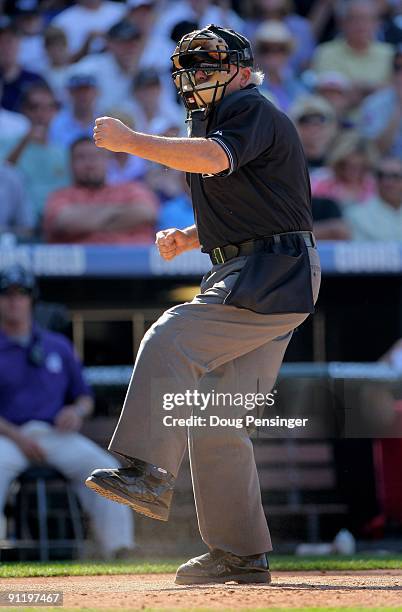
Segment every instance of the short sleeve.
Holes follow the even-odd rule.
[[[228,175],[255,159],[272,146],[274,135],[274,129],[273,120],[266,105],[264,99],[259,100],[255,98],[251,100],[244,100],[242,105],[235,104],[230,107],[222,118],[207,135],[207,138],[216,142],[221,146],[227,155],[229,162],[229,169],[221,174]]]
[[[13,177],[13,182],[15,201],[14,199],[15,207],[15,211],[14,222],[16,227],[20,227],[28,229],[32,229],[35,225],[34,220],[33,208],[26,189],[20,176],[16,173]]]

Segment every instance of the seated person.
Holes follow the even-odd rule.
[[[50,196],[46,206],[44,218],[44,235],[47,242],[102,244],[106,243],[135,244],[153,244],[158,210],[157,198],[150,189],[140,182],[129,182],[116,185],[106,185],[106,179],[108,152],[104,149],[98,148],[90,137],[83,137],[71,144],[71,165],[74,185],[57,191]]]
[[[291,108],[289,114],[295,125],[301,140],[310,172],[325,165],[326,157],[337,135],[338,127],[335,112],[333,108],[323,97],[310,95],[299,98]]]
[[[377,184],[378,194],[368,201],[365,206],[356,205],[346,210],[346,217],[351,228],[353,240],[372,240],[385,241],[389,240],[402,241],[402,160],[395,157],[382,159],[377,166]]]
[[[0,234],[3,232],[14,234],[17,238],[29,238],[32,234],[34,226],[34,218],[32,206],[22,177],[17,170],[7,163],[4,163],[0,165]]]
[[[373,141],[382,155],[387,156],[391,155],[401,157],[402,155],[402,46],[400,45],[395,51],[393,63],[393,73],[391,81],[386,88],[381,89],[365,99],[362,105],[360,114],[359,129],[363,136]]]
[[[0,77],[3,82],[1,104],[6,110],[18,112],[20,109],[20,105],[23,93],[29,86],[44,82],[41,76],[35,72],[31,72],[23,68],[20,62],[20,50],[21,34],[17,27],[16,23],[6,16],[2,16],[0,11]]]
[[[101,554],[106,557],[114,557],[122,548],[132,548],[134,544],[132,514],[127,507],[113,503],[89,491],[83,484],[88,471],[101,464],[110,465],[111,460],[117,468],[119,463],[105,451],[79,433],[84,418],[91,413],[93,406],[92,394],[83,380],[80,364],[69,341],[62,335],[42,329],[33,321],[32,308],[36,290],[34,277],[22,267],[15,266],[2,271],[0,278],[0,513],[4,507],[10,483],[31,464],[47,463],[55,467],[74,483],[81,503],[90,516]]]
[[[314,93],[329,102],[335,111],[339,127],[342,130],[354,128],[357,123],[351,108],[351,98],[352,90],[350,80],[344,75],[336,71],[329,71],[318,74],[316,78],[316,82],[314,88]]]
[[[56,189],[63,187],[69,183],[68,161],[66,149],[58,143],[50,142],[50,125],[57,111],[57,102],[53,93],[47,85],[39,84],[34,84],[24,91],[21,103],[21,109],[30,124],[29,130],[21,136],[3,139],[0,133],[0,157],[16,167],[23,175],[32,202],[36,223],[39,223],[47,196]]]
[[[376,39],[379,21],[379,9],[377,3],[373,0],[348,0],[337,3],[337,11],[339,19],[340,36],[317,47],[314,55],[312,67],[316,72],[337,71],[349,78],[352,84],[354,105],[358,106],[364,97],[386,84],[391,75],[392,58],[393,50],[392,46]]]
[[[284,112],[287,113],[290,107],[300,95],[305,94],[306,90],[302,83],[294,75],[290,66],[290,60],[292,52],[294,48],[294,40],[291,32],[284,23],[273,21],[268,21],[262,23],[257,30],[255,37],[257,64],[260,68],[268,77],[263,82],[261,88],[261,92],[279,108]]]
[[[355,204],[364,204],[376,193],[376,185],[372,170],[375,159],[375,150],[367,140],[361,138],[359,134],[350,129],[341,134],[329,153],[327,157],[328,167],[315,170],[311,175],[311,186],[313,196],[330,198],[336,200],[341,207],[345,207]]]
[[[97,115],[96,110],[96,102],[98,94],[97,82],[94,76],[80,73],[76,73],[71,75],[67,82],[67,87],[70,99],[68,105],[60,110],[54,118],[50,126],[49,135],[51,141],[67,148],[76,140],[82,136],[92,136],[94,122]]]

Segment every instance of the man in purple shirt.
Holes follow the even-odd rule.
[[[69,341],[62,335],[42,329],[33,322],[32,307],[36,292],[35,278],[20,266],[14,266],[0,273],[0,474],[0,514],[4,506],[11,481],[31,464],[46,463],[55,467],[73,482],[85,510],[90,514],[101,556],[112,557],[121,549],[134,548],[132,514],[128,508],[99,497],[85,487],[83,483],[89,469],[93,469],[101,462],[106,465],[110,463],[111,455],[78,432],[84,419],[93,411],[93,400],[91,392],[83,379],[81,365]],[[5,520],[0,520],[3,530],[0,539],[5,536]]]

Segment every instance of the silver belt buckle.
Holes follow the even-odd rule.
[[[225,263],[225,259],[224,254],[221,248],[222,247],[218,247],[214,249],[213,252],[214,257],[217,264],[221,264]]]

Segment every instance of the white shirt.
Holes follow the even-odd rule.
[[[104,0],[98,8],[92,10],[80,5],[75,5],[64,10],[52,20],[52,24],[62,29],[67,36],[70,52],[74,53],[78,51],[84,43],[89,33],[94,31],[105,32],[124,17],[127,9],[124,3],[118,3],[108,0]]]

